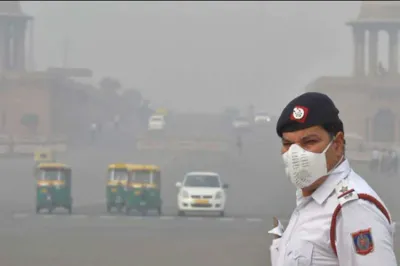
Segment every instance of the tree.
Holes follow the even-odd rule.
[[[141,92],[135,89],[127,89],[129,90],[125,90],[122,95],[123,99],[125,99],[131,107],[136,108],[134,109],[140,108],[143,102],[143,98]]]
[[[109,77],[105,77],[100,81],[99,85],[101,90],[102,91],[107,94],[117,94],[117,93],[121,88],[121,83],[117,79]]]

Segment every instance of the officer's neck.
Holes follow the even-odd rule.
[[[320,178],[316,181],[310,186],[302,189],[302,193],[303,197],[307,197],[312,195],[325,181],[328,177],[329,176],[325,176]]]

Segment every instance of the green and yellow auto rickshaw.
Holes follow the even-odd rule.
[[[133,209],[139,211],[142,215],[146,215],[149,210],[156,210],[160,216],[162,213],[161,185],[161,175],[160,168],[155,165],[142,165],[136,164],[131,167],[132,173],[128,177],[128,182],[126,186],[125,193],[125,211],[128,216]]]
[[[36,213],[40,213],[41,209],[47,209],[49,213],[52,213],[54,209],[61,207],[67,209],[69,214],[73,213],[72,212],[71,179],[71,168],[65,164],[57,163],[40,163],[36,166],[35,170],[36,186]]]
[[[123,163],[118,163],[114,164],[109,164],[107,174],[106,197],[106,204],[107,212],[111,212],[112,208],[114,207],[119,211],[117,212],[122,212],[123,208],[125,205],[125,189],[127,184],[128,178],[131,173],[132,169],[132,165]]]

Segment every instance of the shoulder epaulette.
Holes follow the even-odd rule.
[[[337,185],[335,189],[336,194],[340,205],[342,206],[348,202],[350,202],[359,199],[358,193],[352,188],[349,186],[348,181],[347,179],[342,179]]]

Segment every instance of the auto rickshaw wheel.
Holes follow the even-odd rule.
[[[51,214],[52,214],[53,210],[53,207],[51,207],[48,209],[48,213]]]
[[[117,208],[118,213],[122,213],[123,211],[123,205],[118,205]]]
[[[72,212],[72,206],[69,206],[68,209],[68,214],[70,214],[71,216]]]
[[[111,208],[113,208],[109,205],[106,206],[107,213],[110,213],[111,212]]]
[[[158,215],[161,216],[162,214],[162,207],[161,206],[157,208]]]
[[[41,209],[38,205],[36,208],[36,214],[39,214]]]
[[[131,209],[127,207],[125,209],[125,213],[127,216],[130,215]]]

